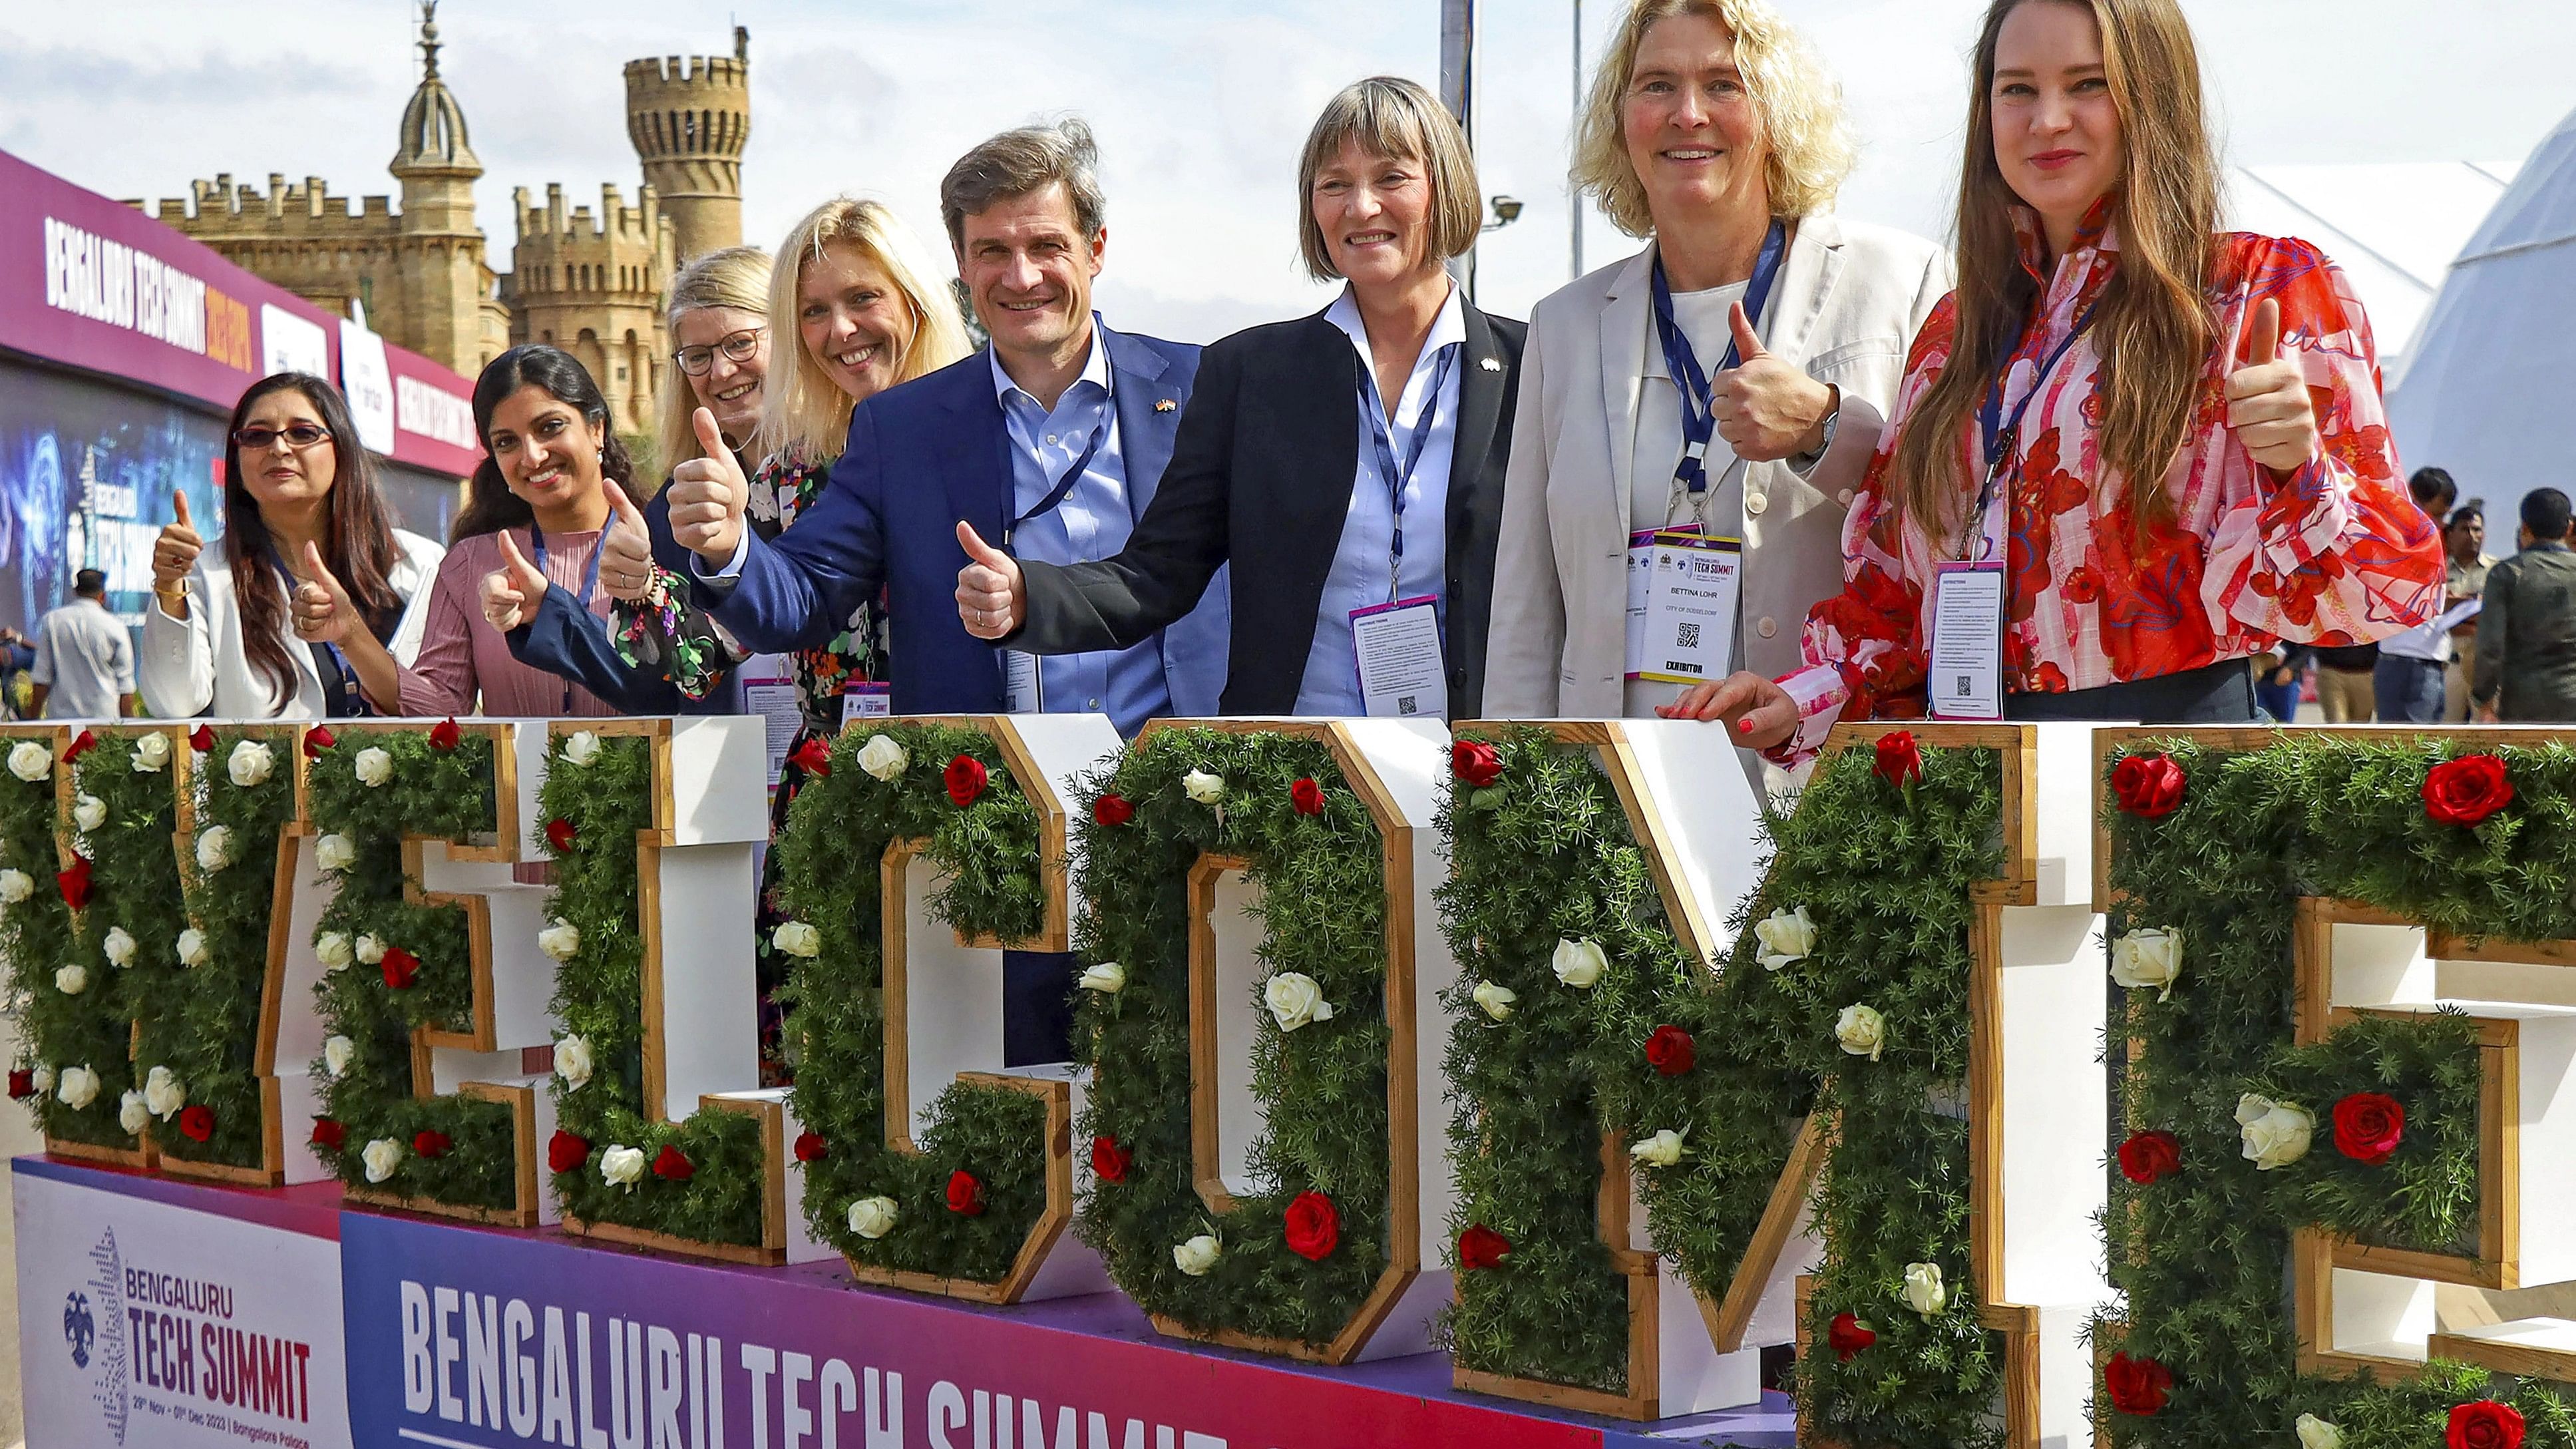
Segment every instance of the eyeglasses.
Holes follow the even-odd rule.
[[[709,371],[715,353],[720,349],[727,359],[738,364],[747,362],[755,355],[766,330],[765,326],[741,330],[727,335],[711,346],[699,345],[683,347],[671,355],[684,373],[691,376],[701,376]]]
[[[282,429],[259,426],[242,428],[231,435],[231,441],[242,450],[253,453],[269,450],[282,436],[295,451],[303,451],[331,439],[331,433],[319,425],[308,423],[297,423]]]

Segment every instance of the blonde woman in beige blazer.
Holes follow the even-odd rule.
[[[1685,687],[1627,678],[1628,560],[1632,532],[1690,522],[1744,542],[1733,667],[1781,674],[1799,666],[1799,629],[1810,607],[1842,587],[1841,525],[1892,403],[1913,334],[1952,284],[1948,255],[1924,239],[1823,215],[1850,161],[1835,87],[1765,0],[1636,0],[1596,77],[1578,141],[1576,179],[1626,231],[1653,238],[1639,254],[1583,277],[1540,302],[1531,320],[1498,545],[1484,712],[1493,718],[1612,718],[1662,712]],[[1710,385],[1714,429],[1696,496],[1675,476],[1683,454],[1682,393],[1670,374],[1652,293],[1661,263],[1677,327]],[[1775,222],[1780,233],[1766,297],[1749,297]],[[1731,342],[1741,366],[1723,367]]]

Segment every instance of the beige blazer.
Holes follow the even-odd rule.
[[[1633,485],[1665,488],[1668,461],[1633,458],[1651,306],[1652,245],[1630,258],[1581,278],[1540,301],[1531,319],[1499,537],[1483,706],[1491,718],[1616,718],[1623,712],[1627,546]],[[1745,563],[1740,595],[1746,667],[1776,677],[1800,665],[1799,633],[1810,608],[1842,586],[1841,530],[1896,394],[1912,338],[1954,279],[1949,255],[1931,242],[1897,231],[1818,215],[1799,222],[1768,310],[1766,350],[1841,390],[1841,412],[1830,448],[1804,475],[1785,462],[1748,464],[1743,477]]]
[[[316,719],[326,714],[321,681],[309,646],[295,637],[290,620],[281,615],[278,636],[295,671],[295,692],[283,702],[272,698],[267,682],[247,662],[231,572],[218,541],[209,540],[185,582],[189,603],[188,620],[172,619],[156,596],[147,609],[138,666],[141,700],[149,718],[174,719],[203,715],[235,719],[281,718]],[[386,581],[406,605],[389,647],[399,663],[410,666],[421,646],[434,577],[445,551],[441,545],[405,530],[394,529],[397,557]]]

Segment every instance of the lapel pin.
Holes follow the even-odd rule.
[[[1158,413],[1169,413],[1177,410],[1176,400],[1164,399],[1156,401],[1154,410]]]
[[[1489,372],[1500,372],[1504,369],[1498,359],[1491,357],[1481,358],[1479,364],[1482,369]]]

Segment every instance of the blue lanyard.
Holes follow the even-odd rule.
[[[337,643],[317,643],[312,646],[318,673],[327,665],[328,675],[321,680],[326,717],[354,717],[369,714],[357,675]],[[291,603],[299,581],[273,549],[271,559]]]
[[[1400,591],[1400,569],[1405,550],[1404,518],[1411,481],[1435,427],[1440,394],[1462,344],[1452,342],[1441,347],[1421,411],[1407,441],[1405,456],[1399,471],[1390,434],[1391,420],[1377,391],[1371,366],[1364,359],[1358,370],[1359,406],[1369,427],[1380,474],[1387,484],[1393,517],[1393,532],[1391,544],[1389,601],[1394,602]]]
[[[1674,475],[1695,496],[1708,487],[1703,456],[1714,431],[1712,384],[1698,363],[1688,338],[1676,323],[1669,286],[1659,252],[1652,270],[1652,302],[1657,331],[1669,373],[1682,398],[1680,416],[1684,447]],[[1771,224],[1758,255],[1743,303],[1747,317],[1759,321],[1785,255],[1786,225],[1776,218]],[[1726,372],[1742,365],[1738,347],[1731,339],[1717,371]]]
[[[1985,520],[2003,472],[2011,462],[2021,423],[2032,401],[2038,396],[2056,367],[2089,328],[2098,303],[2085,309],[2068,333],[2040,364],[2029,388],[2007,419],[2002,416],[2002,393],[2013,363],[2009,360],[1991,381],[1978,415],[1985,472],[1976,505],[1962,533],[1958,553],[1963,560],[1967,559],[1972,529],[1980,547],[1991,546],[1985,536]]]
[[[587,614],[597,589],[604,548],[604,527],[601,538],[594,546],[577,599],[580,612]],[[535,566],[541,574],[545,571],[548,559],[548,550],[542,530],[532,521],[530,525]],[[568,677],[564,682],[562,713],[568,716],[573,712],[574,688]]]
[[[1104,442],[1115,421],[1114,395],[1104,395],[1101,420],[1095,426],[1085,447],[1042,500],[1025,512],[1018,515],[1005,531],[1002,543],[1005,550],[1010,549],[1018,528],[1035,518],[1048,514],[1060,506],[1079,482]],[[1039,451],[1038,456],[1043,477],[1043,453]]]

